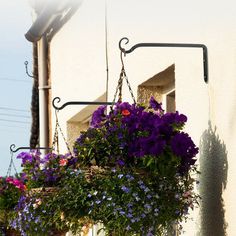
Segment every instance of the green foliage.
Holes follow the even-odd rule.
[[[0,209],[3,210],[9,211],[13,210],[15,206],[16,206],[19,199],[19,198],[24,191],[26,187],[25,186],[18,178],[12,177],[0,177]]]

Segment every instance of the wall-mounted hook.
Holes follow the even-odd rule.
[[[55,105],[57,102],[57,104],[60,103],[61,100],[60,97],[55,97],[52,102],[53,107],[57,110],[61,110],[67,106],[70,105],[111,105],[114,103],[110,102],[98,102],[94,101],[96,102],[80,101],[71,101],[67,102],[60,106]]]
[[[125,45],[129,43],[129,39],[127,37],[123,37],[119,42],[119,48],[124,54],[125,55],[132,52],[137,48],[142,47],[172,47],[191,48],[202,48],[203,50],[203,64],[204,76],[204,80],[207,84],[208,80],[208,54],[206,45],[202,44],[183,43],[139,43],[131,47],[131,48],[127,50],[122,46],[123,42]]]
[[[25,66],[26,73],[30,78],[34,78],[34,76],[29,74],[28,67],[28,61],[26,61],[24,62]]]
[[[20,150],[30,150],[33,148],[29,147],[20,147],[16,148],[15,144],[11,144],[10,147],[10,152],[14,153]],[[38,147],[36,148],[33,149],[35,150],[41,149],[46,150],[52,150],[52,148],[48,147]]]

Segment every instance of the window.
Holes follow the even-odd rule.
[[[163,108],[164,108],[166,112],[175,112],[176,110],[175,95],[175,89],[173,89],[169,91],[166,91],[166,93],[163,93],[162,96],[162,100]]]
[[[173,112],[176,110],[175,97],[175,68],[174,64],[164,70],[155,75],[138,86],[138,102],[148,105],[149,100],[152,95],[158,102],[162,102],[163,106],[163,109],[167,112]]]

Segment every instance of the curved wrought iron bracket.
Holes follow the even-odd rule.
[[[10,150],[13,154],[14,153],[20,150],[29,150],[33,148],[29,147],[18,147],[17,149],[15,144],[11,144],[10,146]],[[39,147],[35,148],[36,150],[40,149],[47,150],[52,150],[52,148],[46,147]]]
[[[25,66],[25,69],[26,73],[30,78],[34,78],[34,76],[32,74],[31,76],[28,70],[28,61],[26,61],[24,62]]]
[[[191,48],[202,48],[203,52],[203,65],[204,79],[205,83],[207,83],[209,78],[208,77],[208,51],[206,45],[202,44],[181,43],[139,43],[131,47],[131,48],[127,50],[122,46],[123,42],[125,45],[129,43],[129,40],[126,36],[119,41],[119,48],[124,54],[124,55],[128,54],[132,52],[136,49],[140,47],[172,47]]]
[[[111,105],[114,103],[110,102],[98,102],[94,101],[96,102],[80,101],[71,101],[67,102],[60,106],[55,105],[59,103],[60,103],[61,100],[60,97],[55,97],[52,102],[53,107],[57,110],[61,110],[65,108],[66,106],[73,105]]]

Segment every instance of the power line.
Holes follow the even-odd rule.
[[[16,129],[14,128],[24,129],[24,131],[27,127],[26,125],[25,127],[21,126],[9,125],[4,125],[6,124],[2,125],[4,124],[0,124],[0,128],[1,127],[7,128],[5,127],[10,128]]]
[[[106,67],[106,101],[108,101],[108,90],[109,74],[109,67],[108,52],[108,34],[107,19],[107,0],[105,0],[105,51]]]
[[[10,122],[17,123],[30,124],[30,122],[23,121],[13,120],[4,119],[0,119],[0,121]]]
[[[32,118],[29,116],[20,115],[12,114],[0,113],[0,115],[5,116],[19,117],[24,118]]]
[[[32,83],[32,81],[28,80],[22,80],[16,79],[12,79],[1,77],[0,78],[1,81],[5,81],[18,82],[28,83]]]
[[[16,129],[12,130],[8,129],[10,130],[5,129],[1,129],[0,127],[0,132],[11,133],[21,133],[22,134],[23,133],[22,130],[18,130]],[[29,131],[25,132],[27,133],[31,132]]]
[[[0,107],[1,110],[8,110],[13,111],[26,112],[31,112],[29,110],[19,109],[12,108],[4,107]]]

